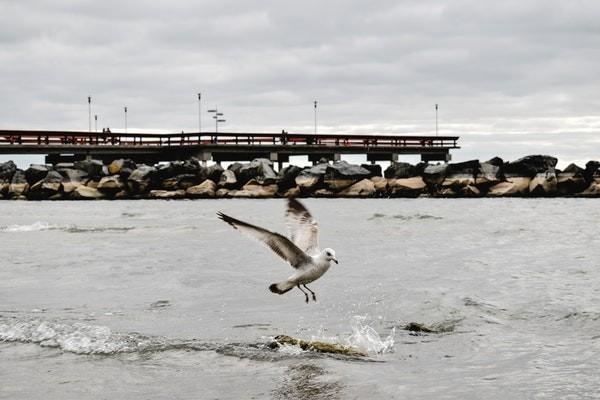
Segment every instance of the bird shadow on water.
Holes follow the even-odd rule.
[[[338,381],[332,380],[327,371],[323,368],[313,363],[298,363],[288,367],[281,385],[271,392],[273,399],[297,399],[301,400],[308,399],[338,399],[342,398],[344,386]]]

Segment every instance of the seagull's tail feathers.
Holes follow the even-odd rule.
[[[272,284],[269,286],[269,290],[274,293],[279,294],[283,294],[295,287],[295,283],[288,281],[283,281],[281,282]]]

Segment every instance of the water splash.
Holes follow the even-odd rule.
[[[74,225],[57,225],[46,222],[37,221],[31,224],[27,224],[21,225],[17,224],[5,226],[0,226],[0,232],[12,233],[29,232],[59,231],[63,231],[69,233],[86,233],[109,232],[126,232],[135,228],[131,227],[82,227]]]
[[[367,320],[367,316],[354,316],[352,322],[352,328],[353,332],[351,336],[346,339],[345,344],[356,348],[369,354],[380,354],[389,353],[394,351],[394,344],[395,328],[393,328],[388,336],[384,340],[380,335],[373,327],[368,324]]]

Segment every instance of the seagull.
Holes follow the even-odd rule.
[[[326,248],[320,251],[318,241],[318,224],[309,212],[297,199],[289,198],[286,213],[285,211],[286,223],[290,235],[289,239],[281,234],[238,220],[221,212],[217,213],[218,217],[242,233],[261,242],[272,250],[276,254],[291,265],[296,270],[288,279],[268,286],[271,292],[281,295],[296,287],[305,295],[305,302],[309,302],[308,293],[303,290],[301,285],[312,294],[312,298],[316,303],[316,295],[306,285],[320,278],[330,267],[331,261],[338,263],[334,249]]]

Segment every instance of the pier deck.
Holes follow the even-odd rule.
[[[397,160],[398,155],[405,154],[420,155],[423,161],[443,160],[450,161],[450,149],[458,149],[458,137],[450,136],[397,136],[378,134],[360,135],[338,134],[251,133],[219,132],[153,134],[155,133],[111,133],[72,131],[48,131],[0,130],[0,154],[40,154],[46,156],[46,162],[54,163],[92,157],[108,161],[118,158],[130,158],[137,162],[151,163],[196,157],[204,161],[245,161],[260,157],[267,158],[275,162],[288,162],[290,156],[308,156],[313,163],[323,157],[333,160],[338,160],[341,154],[365,154],[369,161]]]

